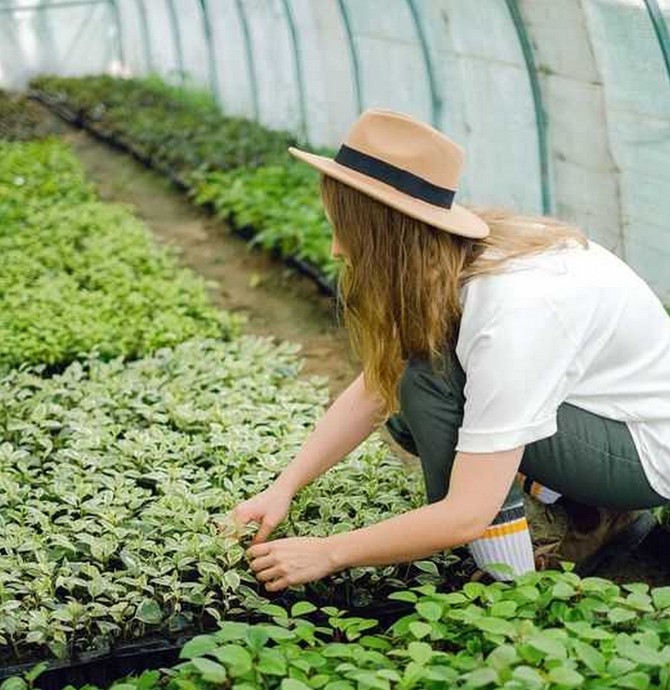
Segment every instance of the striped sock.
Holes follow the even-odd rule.
[[[546,505],[550,505],[556,502],[562,495],[520,473],[517,474],[522,484],[524,492],[531,496],[540,502]]]
[[[533,550],[529,529],[522,502],[502,509],[494,521],[487,529],[482,536],[469,544],[470,551],[478,567],[487,572],[497,580],[510,580],[516,575],[535,570]],[[495,564],[504,564],[511,570],[500,568],[496,569]]]

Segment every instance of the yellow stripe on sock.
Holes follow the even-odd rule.
[[[490,539],[497,538],[524,531],[529,529],[526,517],[524,517],[511,522],[490,526],[480,538],[485,539]]]

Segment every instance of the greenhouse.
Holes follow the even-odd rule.
[[[0,690],[77,689],[397,690],[453,688],[670,690],[670,144],[670,0],[0,0]]]

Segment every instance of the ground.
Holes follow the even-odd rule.
[[[337,322],[333,300],[320,294],[313,283],[260,251],[251,250],[222,223],[195,207],[164,178],[144,168],[128,156],[100,143],[87,134],[58,122],[55,127],[72,146],[103,199],[130,205],[145,222],[157,239],[179,249],[182,263],[217,285],[211,287],[212,298],[218,306],[245,315],[248,320],[246,332],[272,336],[302,344],[301,354],[305,361],[303,375],[328,376],[332,400],[357,375],[359,368],[350,352],[346,333]],[[670,583],[670,560],[661,558],[668,544],[651,540],[649,544],[618,565],[603,569],[597,574],[622,582],[645,581],[654,586]],[[565,517],[560,510],[549,511],[530,500],[527,507],[534,541],[543,542],[559,537],[565,527]],[[394,444],[393,450],[409,462],[413,462]]]

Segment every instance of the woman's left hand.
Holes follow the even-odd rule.
[[[334,572],[335,568],[331,555],[331,548],[327,538],[300,538],[279,539],[255,545],[249,548],[246,553],[251,567],[259,581],[265,583],[266,591],[278,591],[290,586],[318,580]]]

